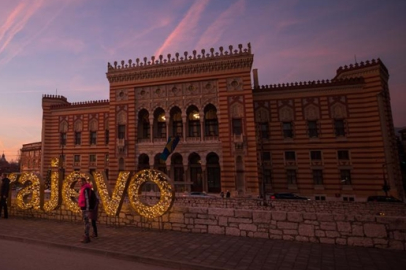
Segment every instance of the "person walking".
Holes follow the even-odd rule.
[[[93,209],[89,211],[89,218],[90,218],[93,231],[92,235],[90,236],[95,238],[98,237],[97,222],[98,216],[99,198],[97,192],[94,190],[92,190],[94,194],[95,198],[95,203]]]
[[[89,243],[90,241],[89,233],[90,227],[89,217],[90,209],[91,211],[94,207],[94,202],[92,202],[92,195],[94,198],[94,196],[91,185],[87,182],[86,178],[83,177],[80,179],[81,183],[81,188],[79,193],[78,204],[78,205],[82,211],[82,216],[84,223],[84,234],[80,242],[85,243]]]
[[[4,218],[7,219],[8,219],[8,212],[7,201],[9,193],[9,185],[10,181],[7,177],[5,173],[3,173],[2,176],[2,180],[0,192],[0,218],[3,207],[4,209]]]

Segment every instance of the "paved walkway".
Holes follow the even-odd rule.
[[[99,237],[88,244],[83,244],[79,242],[83,229],[82,223],[61,222],[50,220],[11,217],[7,219],[0,218],[0,239],[33,243],[53,247],[80,250],[104,256],[109,256],[151,264],[160,265],[176,269],[204,270],[219,269],[259,270],[272,269],[343,269],[348,270],[357,269],[406,269],[406,252],[401,251],[322,244],[228,236],[220,235],[188,233],[127,227],[109,227],[103,224],[99,225]]]

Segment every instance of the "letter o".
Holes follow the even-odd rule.
[[[169,181],[169,177],[165,174],[160,171],[152,169],[146,169],[139,172],[133,176],[130,182],[128,189],[129,200],[132,207],[142,216],[152,219],[163,215],[172,207],[174,199],[174,189]],[[141,202],[139,194],[140,194],[141,185],[147,182],[155,183],[158,187],[160,191],[160,196],[159,201],[157,204],[150,206],[145,204]]]

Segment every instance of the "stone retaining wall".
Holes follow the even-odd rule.
[[[221,234],[245,237],[252,237],[310,242],[406,250],[406,229],[405,204],[344,202],[308,201],[273,201],[265,206],[262,201],[251,199],[212,199],[180,198],[175,201],[173,208],[162,217],[147,221],[125,203],[118,217],[109,217],[102,212],[99,215],[99,223],[121,226],[131,226],[147,228],[173,230],[185,232]],[[12,204],[10,211],[12,215],[36,218],[45,218],[66,221],[80,222],[82,217],[66,210],[62,207],[50,214],[39,211],[22,211]]]

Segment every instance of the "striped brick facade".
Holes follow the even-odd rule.
[[[254,88],[251,79],[253,56],[250,45],[246,48],[238,47],[205,52],[163,57],[108,64],[107,78],[110,84],[110,96],[108,101],[94,101],[70,104],[64,96],[43,96],[42,166],[40,174],[45,175],[52,158],[63,155],[65,160],[61,167],[65,174],[77,169],[84,172],[105,171],[112,186],[120,170],[135,172],[143,168],[159,168],[165,170],[174,183],[177,191],[202,191],[213,193],[229,190],[233,196],[257,196],[263,193],[263,185],[266,193],[290,191],[308,196],[336,200],[350,199],[363,200],[370,195],[382,194],[382,184],[385,179],[391,186],[390,193],[397,197],[403,196],[400,186],[400,175],[395,149],[395,142],[387,81],[389,76],[385,67],[379,60],[337,70],[337,75],[330,81],[259,87],[254,71]],[[173,154],[162,164],[158,158],[168,138],[178,133],[180,141]],[[214,111],[218,131],[209,134],[207,121]],[[318,137],[309,138],[309,120],[317,125]],[[345,135],[337,137],[334,132],[336,120],[341,121]],[[339,170],[349,171],[351,178],[343,185]],[[296,170],[295,183],[287,181],[287,170]],[[340,149],[348,152],[349,159],[337,160],[337,153]],[[322,181],[316,185],[312,173],[314,169],[322,174]],[[292,136],[285,138],[283,129],[287,125],[291,126]],[[312,160],[310,151],[320,151],[321,159]],[[191,123],[195,114],[198,122],[194,128],[200,132],[193,133]],[[294,160],[286,160],[286,152],[294,152]],[[62,144],[61,133],[66,134],[66,143]],[[260,130],[266,126],[265,136],[259,135]],[[80,132],[80,145],[75,139]],[[158,117],[162,118],[164,122],[158,123]],[[93,145],[91,135],[96,136]]]

